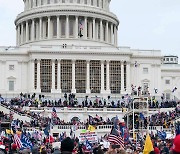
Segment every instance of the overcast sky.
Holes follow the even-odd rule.
[[[120,21],[119,30],[119,36],[118,38],[119,46],[128,46],[132,48],[139,49],[154,49],[161,50],[163,55],[169,55],[171,54],[180,56],[180,0],[111,0],[111,11],[115,13],[118,17]],[[8,45],[15,45],[16,37],[14,22],[17,14],[23,11],[23,0],[0,0],[0,46]]]

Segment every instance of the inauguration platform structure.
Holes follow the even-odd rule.
[[[132,138],[136,138],[136,136],[138,133],[143,134],[147,132],[149,128],[148,124],[149,110],[148,97],[134,97],[132,101],[130,102],[127,113],[125,115],[125,120],[127,124],[127,127],[129,130],[130,135],[134,137]]]

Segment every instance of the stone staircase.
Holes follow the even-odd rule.
[[[0,104],[0,111],[2,111],[6,114],[10,114],[10,111],[13,112],[13,117],[16,119],[22,120],[24,122],[30,122],[32,118],[33,117],[31,117],[26,114],[22,114],[11,108],[9,107],[11,106],[5,106],[7,105]]]

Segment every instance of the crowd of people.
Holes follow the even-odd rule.
[[[107,107],[108,108],[128,108],[129,104],[133,101],[133,97],[132,97],[129,95],[128,94],[121,97],[122,98],[114,99],[110,97],[109,95],[107,99],[96,97],[92,99],[87,96],[84,98],[80,98],[82,99],[76,98],[77,97],[73,94],[70,94],[68,95],[65,93],[63,98],[55,99],[56,100],[47,99],[44,95],[40,95],[37,98],[35,92],[32,96],[28,95],[29,96],[21,94],[19,95],[21,96],[13,98],[9,101],[8,102],[13,106],[19,106],[23,107],[26,106],[39,108],[37,107],[76,107],[80,108],[84,107],[99,108]],[[149,108],[175,108],[179,102],[173,100],[169,100],[169,101],[163,99],[159,100],[157,100],[154,98],[150,98],[149,101]]]
[[[180,117],[180,108],[179,106],[175,108],[175,110],[167,112],[163,112],[151,115],[149,119],[149,125],[152,126],[163,126],[163,128],[173,128],[174,126],[174,120],[179,117]]]

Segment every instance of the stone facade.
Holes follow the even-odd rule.
[[[163,92],[168,99],[180,98],[180,65],[176,63],[166,63],[167,58],[162,63],[163,57],[160,50],[137,50],[126,47],[118,47],[118,37],[117,33],[118,29],[119,21],[113,13],[109,11],[110,0],[24,0],[25,10],[17,16],[15,22],[17,33],[17,47],[0,47],[0,93],[6,97],[11,97],[16,96],[21,92],[29,94],[35,93],[44,95],[50,98],[57,98],[65,95],[63,93],[76,93],[77,97],[94,96],[107,98],[107,96],[120,97],[125,94],[132,92],[132,85],[136,88],[140,86],[144,92],[148,91],[153,96],[161,96]],[[178,88],[173,94],[172,91],[176,87]]]

